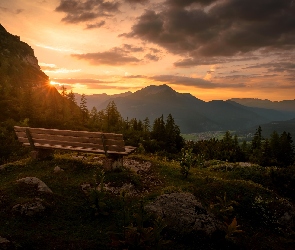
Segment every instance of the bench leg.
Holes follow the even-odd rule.
[[[109,155],[105,160],[103,164],[104,169],[108,171],[111,170],[113,170],[119,168],[123,166],[123,156],[121,155]]]
[[[32,159],[37,160],[42,160],[46,159],[54,157],[53,156],[53,152],[54,154],[53,150],[49,149],[39,149],[37,150],[31,151],[30,154]]]

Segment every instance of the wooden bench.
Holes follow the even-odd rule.
[[[43,159],[53,154],[53,150],[66,150],[90,153],[105,154],[107,158],[104,164],[105,168],[111,169],[123,165],[123,156],[129,154],[137,148],[130,146],[125,146],[122,134],[95,132],[81,131],[63,130],[53,129],[37,128],[13,126],[19,141],[24,145],[32,148],[31,156],[36,159]]]

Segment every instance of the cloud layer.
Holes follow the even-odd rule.
[[[258,1],[254,0],[167,0],[164,4],[164,8],[159,11],[148,9],[139,17],[129,33],[122,34],[122,36],[136,38],[156,44],[166,49],[173,54],[178,54],[187,58],[182,61],[175,64],[176,66],[201,65],[203,60],[207,64],[208,58],[212,58],[212,62],[223,62],[213,57],[224,57],[240,55],[266,48],[273,50],[281,49],[286,50],[294,49],[295,45],[295,3],[291,0],[262,0]]]

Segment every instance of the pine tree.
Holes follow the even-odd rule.
[[[67,95],[67,90],[65,86],[63,84],[61,87],[61,94],[63,97],[67,97],[68,93]]]
[[[259,163],[262,156],[262,131],[261,126],[259,126],[254,135],[254,136],[252,140],[251,149],[251,155],[250,159],[252,162]]]
[[[179,128],[175,123],[174,119],[170,113],[167,117],[166,122],[165,128],[166,142],[166,150],[171,153],[175,153],[178,151],[180,151],[184,144],[183,138],[181,137]]]
[[[155,119],[153,125],[153,129],[151,133],[152,139],[156,139],[155,140],[164,142],[166,138],[165,129],[165,123],[162,115],[161,117]]]
[[[80,106],[79,106],[81,111],[82,119],[82,123],[85,124],[87,120],[88,116],[87,102],[86,95],[84,94],[82,94],[80,102]]]
[[[252,142],[252,148],[253,152],[255,150],[259,150],[261,149],[262,135],[262,131],[261,126],[259,126],[254,135]]]
[[[121,114],[120,114],[114,101],[109,102],[109,103],[104,111],[105,113],[105,125],[104,127],[105,131],[110,132],[118,132],[122,131],[122,123],[123,125]]]
[[[69,99],[72,103],[77,104],[75,97],[75,95],[72,91],[72,89],[67,95],[68,101]]]
[[[290,133],[288,133],[284,131],[281,135],[280,138],[280,148],[278,157],[278,161],[281,166],[286,167],[294,163],[294,147],[292,138]]]
[[[148,117],[147,117],[143,120],[143,124],[144,132],[149,132],[150,130],[150,122]]]
[[[93,107],[90,112],[89,117],[89,125],[93,130],[97,130],[98,128],[98,112],[96,108],[97,107]]]

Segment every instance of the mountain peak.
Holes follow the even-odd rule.
[[[168,93],[176,93],[176,91],[172,89],[172,88],[165,84],[161,85],[151,85],[144,88],[140,90],[136,91],[136,93],[140,93],[146,95],[153,95],[167,92]]]

